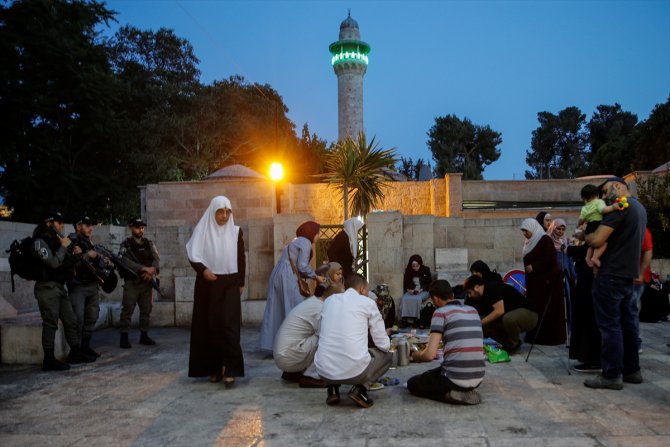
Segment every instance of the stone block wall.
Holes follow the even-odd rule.
[[[581,202],[580,191],[582,187],[588,184],[600,184],[600,180],[556,179],[548,180],[470,180],[462,181],[462,200],[491,201],[530,201],[541,202],[572,201]]]

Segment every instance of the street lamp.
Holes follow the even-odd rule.
[[[277,214],[281,214],[281,183],[280,183],[284,176],[284,172],[283,167],[281,163],[273,162],[270,167],[270,175],[271,179],[275,182],[275,188],[276,210]]]

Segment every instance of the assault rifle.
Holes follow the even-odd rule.
[[[105,247],[99,244],[94,245],[94,250],[100,254],[110,259],[120,272],[122,277],[129,276],[134,279],[141,277],[137,272],[126,264],[121,257],[115,254]],[[165,297],[160,287],[159,278],[154,275],[149,282],[152,288],[162,297]]]

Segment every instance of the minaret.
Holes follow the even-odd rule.
[[[332,55],[332,63],[334,71],[338,78],[338,140],[344,140],[349,135],[356,138],[363,129],[363,76],[365,75],[368,63],[368,54],[371,48],[368,44],[360,40],[360,32],[357,22],[351,18],[350,11],[348,16],[340,25],[339,40],[329,45],[329,50]]]

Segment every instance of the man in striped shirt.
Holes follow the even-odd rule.
[[[478,313],[473,307],[465,305],[454,299],[453,290],[446,280],[437,280],[430,285],[429,294],[436,309],[431,320],[430,335],[426,348],[419,352],[412,352],[412,360],[416,362],[431,361],[435,358],[440,342],[444,343],[444,354],[442,364],[437,368],[429,370],[408,380],[407,388],[414,395],[444,402],[456,404],[475,405],[481,403],[481,397],[475,389],[481,384],[485,373],[482,326]]]

